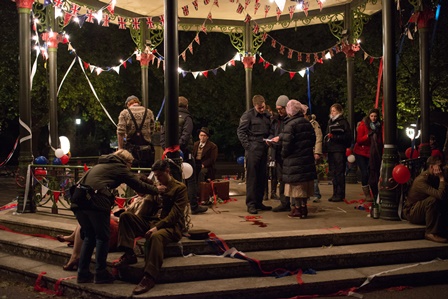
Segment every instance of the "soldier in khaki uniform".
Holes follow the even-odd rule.
[[[436,242],[443,243],[447,242],[447,238],[439,236],[442,234],[446,235],[447,231],[443,227],[443,217],[445,216],[442,211],[442,201],[446,199],[446,190],[445,179],[441,167],[442,162],[440,157],[430,156],[427,161],[428,169],[417,176],[412,185],[407,198],[403,211],[404,215],[409,222],[415,224],[426,224],[425,238],[431,241]]]
[[[118,235],[118,247],[126,252],[115,265],[116,268],[121,269],[138,262],[133,250],[134,244],[134,239],[139,236],[146,238],[149,246],[145,254],[145,259],[144,276],[133,292],[134,295],[142,294],[153,288],[158,275],[162,266],[164,255],[164,247],[171,242],[178,242],[182,237],[182,232],[185,227],[185,217],[184,212],[188,202],[187,188],[184,184],[174,179],[170,174],[169,162],[162,160],[158,160],[152,166],[152,170],[159,183],[166,187],[166,191],[160,195],[162,200],[162,207],[160,218],[154,221],[150,221],[132,213],[124,212],[120,217]]]

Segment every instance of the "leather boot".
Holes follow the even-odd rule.
[[[370,187],[369,185],[365,185],[367,186],[362,186],[362,189],[365,196],[366,201],[369,202],[373,202],[373,200],[371,196]]]
[[[283,195],[281,195],[280,198],[280,204],[271,211],[276,212],[280,212],[287,211],[287,212],[291,211],[291,209],[290,198]]]
[[[300,214],[301,214],[300,218],[303,219],[307,218],[308,213],[307,204],[307,199],[301,199]]]
[[[293,210],[288,214],[288,217],[291,218],[300,218],[302,217],[301,213],[300,208],[298,208],[294,206]]]

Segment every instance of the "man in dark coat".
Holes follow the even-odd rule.
[[[255,95],[252,100],[254,108],[248,110],[241,116],[239,126],[237,130],[237,134],[240,141],[245,150],[246,164],[246,201],[247,211],[251,214],[257,214],[259,210],[270,210],[273,208],[262,203],[266,180],[267,168],[267,155],[268,145],[266,141],[270,134],[270,114],[265,111],[265,100],[263,96],[259,95]]]
[[[330,106],[330,118],[328,122],[326,133],[324,140],[324,147],[328,155],[329,171],[332,178],[333,195],[327,200],[331,202],[339,202],[345,200],[345,175],[347,158],[346,155],[346,149],[351,146],[352,138],[352,132],[348,121],[344,118],[342,106],[337,103]]]
[[[199,133],[199,141],[194,142],[193,151],[193,156],[195,160],[196,168],[196,178],[198,183],[207,181],[208,180],[215,180],[215,166],[218,154],[218,148],[216,144],[209,140],[210,132],[208,128],[202,127]]]
[[[446,188],[445,179],[441,167],[442,162],[439,156],[432,156],[427,159],[428,169],[417,176],[412,185],[407,197],[405,205],[403,209],[403,214],[408,221],[414,224],[426,224],[425,238],[431,241],[442,243],[447,243],[447,238],[439,236],[448,233],[443,227],[443,222],[446,215],[442,210],[442,202],[446,200]]]
[[[139,236],[147,238],[145,257],[144,276],[133,292],[134,295],[145,293],[155,286],[155,282],[160,272],[162,266],[164,255],[165,244],[178,242],[182,237],[182,232],[185,228],[185,209],[188,203],[187,187],[182,183],[174,179],[170,174],[169,163],[165,160],[159,160],[153,164],[152,169],[159,184],[167,188],[160,196],[162,201],[162,209],[159,220],[150,221],[133,213],[125,212],[120,215],[118,238],[118,246],[126,252],[114,266],[121,270],[132,264],[138,263],[133,250],[135,238]]]

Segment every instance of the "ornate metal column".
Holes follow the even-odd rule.
[[[417,23],[419,35],[420,70],[420,124],[421,136],[420,157],[427,158],[431,155],[431,150],[429,145],[430,129],[430,109],[431,97],[429,89],[430,71],[430,50],[429,37],[430,29],[434,15],[433,9],[423,4],[423,7],[416,7],[416,11],[409,21]]]
[[[246,94],[245,92],[246,98],[246,110],[249,110],[252,106],[251,100],[252,98],[252,72],[253,66],[255,62],[255,57],[253,56],[252,49],[253,39],[251,29],[250,22],[247,22],[245,27],[244,36],[244,52],[246,53],[243,58],[243,62],[245,70],[245,86]]]
[[[21,179],[22,183],[28,183],[25,179],[27,176],[27,167],[33,160],[32,148],[31,119],[31,82],[30,78],[31,72],[31,53],[30,14],[34,0],[16,0],[16,4],[19,16],[19,112],[20,134],[20,146],[19,171],[17,179]],[[17,212],[35,212],[36,208],[34,203],[31,199],[30,193],[26,194],[25,189],[19,191],[18,198],[18,203]]]
[[[165,116],[165,143],[166,149],[171,149],[179,144],[178,128],[179,124],[178,102],[179,94],[178,53],[178,15],[177,17],[178,4],[178,0],[165,0],[165,5],[164,42],[165,66],[164,70],[165,74],[165,95],[166,99]],[[170,152],[166,155],[178,164],[181,165],[180,154],[178,150],[174,152]],[[181,178],[181,173],[173,173],[173,176],[177,179]]]
[[[395,30],[395,13],[396,9],[393,1],[382,1],[383,43],[383,59],[384,63],[383,74],[384,115],[384,147],[382,165],[380,173],[379,187],[380,205],[381,207],[380,218],[388,220],[400,220],[398,213],[400,190],[398,183],[393,180],[392,171],[399,160],[396,143],[397,143],[397,107],[396,84],[396,61]]]

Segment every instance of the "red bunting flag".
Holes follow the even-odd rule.
[[[279,7],[276,8],[277,21],[279,21],[280,16],[282,13]]]
[[[246,14],[246,16],[244,20],[245,23],[247,23],[251,21],[251,16],[248,14]]]
[[[86,21],[90,23],[94,23],[94,18],[93,11],[88,9],[86,15],[87,16]]]
[[[282,45],[280,47],[280,52],[279,50],[280,54],[284,55],[285,47],[286,46]]]
[[[147,17],[146,20],[147,28],[150,29],[154,28],[154,24],[152,20],[152,17]]]
[[[255,23],[253,30],[254,35],[255,34],[258,34],[259,32],[259,27],[257,23]]]
[[[374,60],[374,58],[372,57],[370,57],[370,64],[372,64]]]
[[[207,29],[205,25],[205,23],[203,23],[201,27],[201,31],[204,31],[202,32],[207,33]]]
[[[276,40],[272,39],[271,43],[271,47],[276,48]]]
[[[83,60],[83,65],[85,69],[88,69],[90,65],[90,64],[84,61]]]
[[[265,5],[265,17],[267,17],[267,15],[270,9],[270,5]]]
[[[191,42],[188,47],[189,50],[192,55],[193,53],[193,45]]]
[[[159,16],[161,24],[163,25],[164,23],[164,15],[160,15],[160,18]]]
[[[53,192],[55,203],[59,203],[58,202],[60,195],[61,192],[59,191],[53,191]]]
[[[214,5],[216,5],[218,8],[219,6],[218,0],[214,0],[213,6]]]
[[[78,14],[81,8],[80,6],[76,4],[72,4],[72,7],[71,12],[74,17],[76,17]]]
[[[184,63],[186,60],[186,52],[185,51],[181,53],[182,59],[183,57]]]
[[[132,25],[132,26],[134,30],[138,30],[140,29],[139,18],[133,18]]]
[[[211,22],[212,20],[212,14],[210,11],[207,16],[207,20],[208,18]]]
[[[126,25],[126,21],[124,17],[118,17],[118,21],[119,29],[121,29],[125,30],[127,28]]]
[[[249,4],[250,4],[251,0],[245,0],[245,8],[246,10]]]
[[[210,3],[210,0],[204,0],[204,4],[207,5]]]
[[[240,2],[236,11],[237,13],[241,14],[244,9],[244,8],[241,4]]]
[[[259,59],[259,63],[263,63],[265,61],[260,55]]]
[[[258,1],[256,4],[255,2],[254,9],[254,16],[256,14],[261,5]]]
[[[307,53],[306,56],[306,62],[309,63],[310,63],[310,53]]]
[[[291,49],[289,49],[288,52],[288,56],[286,56],[290,59],[292,59],[293,53],[294,51]]]
[[[298,61],[301,62],[302,62],[302,53],[300,52],[298,52]]]
[[[198,4],[197,0],[194,0],[192,3],[196,11],[198,10]]]
[[[186,5],[182,7],[183,14],[184,16],[188,16],[189,14],[189,10],[188,5]]]
[[[103,17],[103,22],[102,26],[105,27],[109,27],[110,17],[108,14],[104,14]]]
[[[64,26],[68,25],[68,23],[70,23],[72,16],[72,14],[71,13],[67,13],[67,11],[64,15]]]
[[[306,16],[308,16],[309,4],[310,3],[306,0],[305,0],[302,5],[302,8]]]
[[[124,60],[123,64],[122,64],[125,69],[126,69],[127,65],[127,62],[125,61]]]
[[[59,8],[61,8],[62,4],[63,4],[63,0],[55,0],[53,1],[54,5],[55,6]]]
[[[314,61],[316,61],[316,63],[319,59],[318,54],[316,53],[314,53]]]
[[[262,38],[263,42],[265,42],[267,38],[267,36],[268,36],[266,32],[264,32]]]
[[[89,169],[86,164],[85,162],[84,164],[84,170],[86,173]]]
[[[198,34],[197,34],[194,39],[197,44],[200,45],[200,39]]]
[[[230,60],[230,64],[233,66],[235,66],[235,60],[231,59],[233,60]]]
[[[293,80],[294,75],[295,77],[296,72],[289,72],[290,81],[292,78]]]
[[[317,0],[318,5],[320,9],[320,11],[322,11],[323,5],[323,4],[321,0]]]
[[[270,63],[269,62],[265,62],[264,67],[266,70],[270,65]]]
[[[208,71],[204,71],[201,73],[205,76],[204,77],[208,78]]]
[[[114,7],[115,9],[114,4],[110,3],[107,7],[107,10],[111,13],[109,14],[114,15]]]
[[[296,8],[296,5],[291,5],[293,6],[289,6],[289,10],[290,20],[292,19]]]

